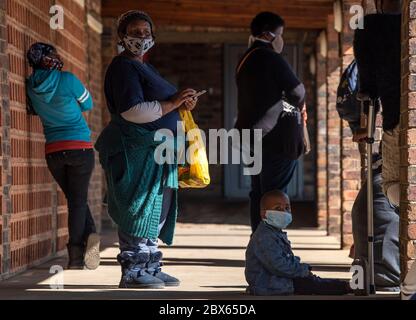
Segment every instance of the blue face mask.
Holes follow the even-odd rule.
[[[279,229],[285,229],[292,221],[292,214],[287,212],[272,210],[266,210],[266,217],[264,220],[266,223]]]

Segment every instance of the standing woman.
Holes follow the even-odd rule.
[[[43,125],[46,142],[45,150],[47,163],[50,172],[65,194],[68,204],[68,219],[69,241],[67,245],[69,260],[67,269],[96,269],[100,263],[99,250],[99,237],[96,233],[95,225],[88,204],[88,188],[94,165],[94,152],[90,136],[90,130],[82,114],[92,109],[93,103],[89,92],[74,74],[61,71],[63,63],[55,48],[51,45],[43,43],[34,43],[27,52],[27,58],[33,71],[26,83],[28,102],[32,113],[39,115]]]
[[[304,105],[305,91],[304,86],[299,80],[288,63],[281,54],[284,46],[283,34],[285,22],[278,14],[270,12],[261,12],[252,20],[249,47],[239,64],[237,72],[238,104],[238,117],[235,127],[240,130],[245,129],[262,129],[264,136],[262,142],[262,171],[257,175],[251,177],[250,207],[251,225],[253,234],[260,222],[260,201],[263,195],[269,191],[276,190],[287,192],[287,188],[292,178],[296,168],[297,162],[276,149],[279,143],[286,138],[280,135],[278,120],[283,109],[282,99],[286,100],[292,105],[302,111],[304,121],[306,122],[306,109]]]
[[[158,129],[167,129],[175,135],[179,116],[178,108],[183,106],[192,111],[198,100],[192,97],[196,92],[190,88],[179,93],[176,88],[162,77],[150,63],[144,62],[143,57],[154,44],[154,26],[150,17],[145,13],[133,10],[123,14],[118,21],[118,35],[125,50],[112,60],[105,77],[105,93],[108,107],[112,120],[101,134],[96,144],[100,157],[100,162],[105,172],[108,190],[108,208],[110,216],[118,226],[120,253],[117,258],[121,266],[122,274],[120,288],[159,288],[179,285],[179,280],[161,271],[162,254],[157,245],[158,237],[168,245],[172,243],[177,214],[177,200],[178,178],[176,164],[162,164],[155,160],[155,149],[161,142],[155,141],[155,135]]]

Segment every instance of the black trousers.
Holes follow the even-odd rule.
[[[65,194],[68,204],[68,210],[69,214],[68,218],[69,240],[69,245],[84,245],[89,234],[96,232],[96,228],[88,204],[88,191],[90,179],[94,168],[94,153],[93,149],[82,149],[80,150],[69,150],[48,154],[46,157],[48,167],[52,175]]]
[[[274,190],[280,190],[287,193],[287,188],[293,176],[299,160],[290,160],[272,151],[274,150],[263,150],[262,169],[261,173],[251,177],[250,207],[250,217],[252,232],[254,233],[258,226],[261,220],[260,213],[260,202],[263,195],[268,192]]]
[[[312,274],[307,277],[303,278],[297,278],[293,279],[294,287],[294,294],[301,295],[342,295],[346,294],[351,293],[348,282],[343,280],[335,279],[324,279]]]

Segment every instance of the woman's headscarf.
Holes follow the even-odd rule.
[[[31,67],[35,69],[57,70],[61,70],[63,66],[62,60],[57,56],[55,47],[49,44],[38,42],[32,45],[29,49],[27,53],[27,58]]]
[[[143,20],[149,23],[151,29],[152,35],[153,37],[154,35],[154,25],[152,20],[149,15],[144,12],[137,10],[130,10],[121,15],[118,20],[117,25],[117,29],[119,37],[122,38],[126,35],[127,31],[127,27],[132,21],[139,20]]]

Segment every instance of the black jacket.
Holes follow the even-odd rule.
[[[372,14],[364,17],[364,29],[358,29],[355,31],[354,44],[354,51],[358,68],[360,87],[360,92],[368,94],[373,98],[380,98],[383,110],[383,130],[390,130],[397,126],[400,117],[401,75],[401,14]]]
[[[301,84],[290,66],[284,58],[273,50],[271,44],[260,41],[255,41],[251,48],[248,49],[243,58],[254,48],[260,48],[252,53],[245,61],[237,75],[238,101],[238,118],[235,127],[238,129],[251,129],[255,123],[259,121],[269,108],[275,104],[284,97],[291,104],[297,107],[302,107],[304,100],[304,93],[300,96],[292,91]]]

